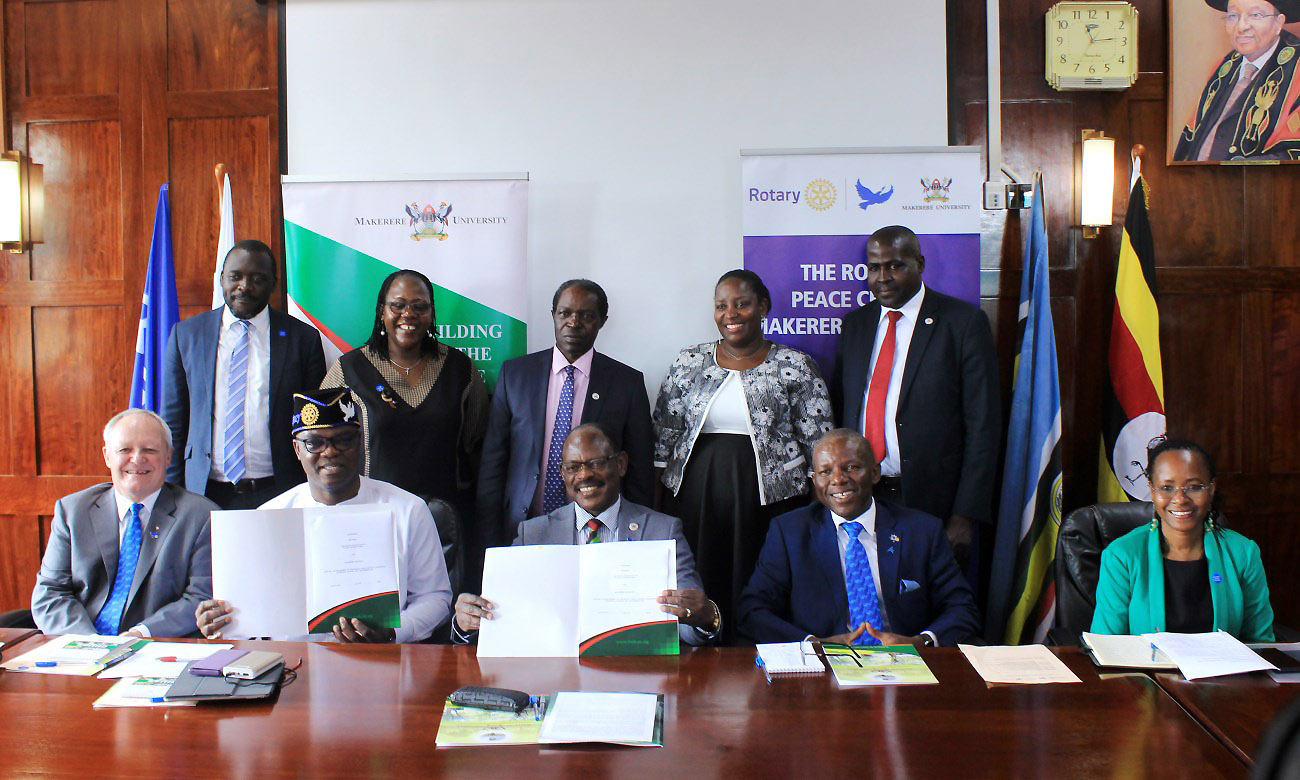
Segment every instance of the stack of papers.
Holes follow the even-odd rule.
[[[1083,682],[1066,665],[1044,645],[1005,646],[980,647],[962,644],[958,647],[982,678],[989,683],[1039,684],[1044,683],[1079,683]]]
[[[663,746],[663,732],[664,699],[663,694],[606,692],[563,691],[556,694],[546,712],[540,734],[540,743],[574,743],[597,742],[633,746]]]
[[[0,667],[11,671],[80,676],[92,676],[148,644],[149,640],[132,637],[88,635],[63,635],[0,665]]]
[[[839,687],[912,684],[934,684],[938,682],[914,646],[881,646],[823,647],[827,661]]]
[[[1112,667],[1165,670],[1177,670],[1177,665],[1166,655],[1141,635],[1107,635],[1082,632],[1083,647],[1093,658],[1095,664],[1100,667]]]
[[[1140,637],[1162,651],[1175,663],[1186,679],[1190,680],[1255,671],[1276,670],[1275,666],[1262,658],[1225,630],[1205,633],[1187,634],[1165,632],[1161,633],[1144,634]]]
[[[440,747],[461,746],[534,744],[540,743],[541,715],[546,710],[547,697],[535,696],[533,705],[519,713],[462,706],[448,699],[445,703],[444,710],[436,738],[436,745]]]

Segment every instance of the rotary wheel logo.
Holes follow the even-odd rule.
[[[825,179],[817,179],[808,183],[804,191],[804,200],[810,208],[819,211],[829,210],[837,201],[837,191],[835,186],[829,181]]]
[[[307,404],[302,409],[301,413],[302,423],[306,426],[312,426],[319,420],[319,411],[315,405]]]

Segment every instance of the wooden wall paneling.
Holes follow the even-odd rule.
[[[28,43],[26,50],[31,56],[24,60],[26,84],[22,94],[34,96],[113,94],[117,92],[119,72],[119,2],[115,0],[71,0],[57,3],[28,3],[24,5],[22,35]]]
[[[1269,393],[1266,416],[1263,421],[1269,445],[1267,459],[1275,470],[1295,474],[1300,473],[1300,364],[1300,292],[1273,293],[1271,300],[1271,331],[1267,335],[1266,343],[1269,367],[1267,375]]]
[[[278,82],[276,27],[267,23],[274,12],[246,0],[167,0],[167,84],[170,91],[241,89],[276,89]]]
[[[0,573],[5,573],[0,578],[0,604],[9,605],[10,610],[30,605],[32,592],[39,566],[43,543],[39,524],[35,516],[0,514]]]
[[[34,308],[32,317],[34,340],[41,347],[35,351],[36,381],[35,386],[38,453],[37,474],[64,475],[104,475],[106,471],[101,450],[103,426],[111,416],[125,407],[128,396],[135,331],[125,331],[119,307],[66,306]]]
[[[1161,343],[1167,423],[1171,436],[1196,439],[1215,456],[1220,471],[1240,471],[1244,380],[1240,356],[1243,338],[1242,301],[1240,295],[1226,295],[1209,317],[1204,295],[1160,294],[1157,298],[1161,321]]]
[[[26,149],[31,158],[45,165],[46,211],[46,241],[32,249],[32,276],[36,280],[122,280],[124,244],[122,212],[123,140],[119,123],[110,121],[32,123],[26,125]]]
[[[235,214],[235,234],[238,239],[255,238],[271,244],[271,193],[265,184],[272,172],[270,118],[262,116],[171,119],[169,138],[173,220],[188,227],[184,233],[173,235],[178,281],[185,278],[185,292],[180,297],[184,303],[209,302],[220,217],[214,208],[215,194],[214,165],[224,161],[230,174]]]
[[[33,375],[31,340],[30,309],[19,306],[2,306],[0,310],[0,364],[3,368],[4,381],[0,381],[0,413],[7,422],[7,434],[4,440],[6,446],[0,448],[0,473],[28,475],[35,474],[35,438],[30,389]]]
[[[1300,231],[1295,218],[1296,207],[1300,202],[1300,165],[1245,168],[1240,170],[1243,179],[1241,208],[1243,217],[1241,255],[1241,265],[1253,267],[1284,266],[1292,269],[1300,263]]]

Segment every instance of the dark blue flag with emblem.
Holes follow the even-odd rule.
[[[163,372],[167,344],[172,328],[179,321],[179,316],[170,228],[168,184],[163,184],[159,193],[135,350],[134,366],[129,407],[159,412],[161,408]]]

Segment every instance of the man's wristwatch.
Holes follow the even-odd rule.
[[[923,633],[921,636],[921,645],[927,647],[937,647],[938,644],[935,638],[931,635],[927,633]]]

